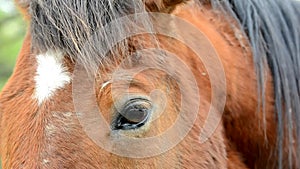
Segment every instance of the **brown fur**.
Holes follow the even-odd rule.
[[[159,37],[159,41],[163,47],[175,53],[191,67],[194,74],[198,76],[197,83],[202,92],[198,119],[189,134],[178,146],[159,156],[143,159],[134,159],[124,158],[111,154],[100,148],[87,136],[81,127],[74,111],[72,96],[72,84],[57,92],[55,96],[39,107],[32,97],[34,86],[33,78],[36,66],[34,53],[30,49],[30,34],[27,35],[13,74],[0,95],[1,131],[1,156],[4,169],[13,168],[134,168],[209,168],[224,169],[271,168],[276,165],[276,161],[268,160],[273,158],[276,140],[276,125],[273,106],[274,105],[272,83],[272,77],[268,74],[266,106],[266,117],[267,127],[265,133],[262,127],[263,118],[257,110],[258,103],[256,89],[256,78],[249,45],[241,45],[230,27],[232,23],[224,22],[224,18],[211,11],[211,5],[204,6],[200,9],[191,2],[179,5],[182,1],[161,1],[147,0],[145,2],[151,10],[164,10],[171,11],[175,15],[192,23],[210,39],[220,57],[226,73],[227,89],[227,101],[223,117],[223,121],[210,139],[203,144],[199,144],[198,137],[209,107],[209,102],[211,98],[210,78],[201,76],[201,72],[206,72],[203,63],[186,46],[166,37]],[[178,88],[174,87],[170,89],[174,100],[169,100],[166,114],[152,125],[157,127],[149,135],[159,133],[161,129],[167,128],[176,118],[176,102],[181,99],[178,95]],[[142,91],[146,92],[158,87],[165,92],[167,87],[165,83],[167,76],[161,72],[155,72],[161,76],[156,78],[153,72],[143,72],[137,78],[144,83]],[[98,102],[107,120],[112,118],[109,110],[112,105],[111,94],[109,88],[97,94]],[[74,63],[66,57],[65,64],[73,71]],[[104,76],[99,79],[97,89],[106,80]],[[142,93],[138,86],[132,86],[131,90]],[[153,84],[149,84],[146,78],[150,78]],[[47,130],[47,126],[51,126],[53,131]],[[113,67],[104,69],[109,72]],[[23,12],[26,7],[21,6]]]
[[[20,12],[24,18],[25,20],[29,20],[30,18],[30,14],[28,12],[30,11],[28,11],[30,0],[14,0],[15,3]]]
[[[176,5],[189,1],[187,0],[145,0],[145,3],[150,11],[154,12],[155,11],[164,11],[169,12],[173,10],[176,6]]]

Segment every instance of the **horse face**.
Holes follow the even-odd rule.
[[[215,108],[220,104],[212,101],[214,97],[223,98],[226,94],[226,89],[213,94],[213,89],[220,88],[225,85],[222,74],[213,75],[207,70],[218,67],[219,62],[215,61],[205,62],[205,56],[212,56],[215,52],[198,54],[182,41],[177,40],[181,37],[191,39],[188,35],[192,28],[181,29],[171,16],[170,21],[162,16],[158,16],[157,21],[158,26],[164,34],[150,35],[146,33],[135,35],[128,40],[129,52],[115,57],[114,53],[98,65],[97,74],[89,74],[83,64],[61,51],[38,51],[32,43],[35,39],[28,33],[13,75],[1,94],[1,151],[4,168],[17,168],[21,167],[34,168],[174,168],[246,168],[233,148],[228,145],[221,121],[221,115],[223,111]],[[251,110],[255,109],[256,99],[256,94],[242,93],[236,94],[233,89],[255,89],[254,71],[250,64],[246,65],[247,70],[237,71],[241,62],[245,62],[245,51],[240,48],[235,32],[226,32],[228,25],[219,21],[209,5],[200,6],[193,1],[155,1],[147,0],[145,3],[149,11],[159,11],[181,18],[205,35],[217,53],[226,72],[231,72],[225,78],[231,82],[228,87],[234,98],[227,103],[231,106],[234,100]],[[250,77],[250,81],[236,83],[236,76]],[[168,33],[177,35],[178,39],[166,36]],[[202,41],[198,41],[200,47],[205,45]],[[67,39],[61,46],[68,44]],[[201,51],[209,51],[207,47]],[[217,79],[212,83],[211,78]],[[120,50],[116,44],[116,51]],[[22,9],[27,9],[25,4]],[[250,58],[247,62],[252,63]],[[226,33],[221,34],[220,30]],[[211,117],[214,121],[209,121]]]

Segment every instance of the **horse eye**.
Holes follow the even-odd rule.
[[[113,124],[113,130],[125,130],[136,129],[144,125],[146,125],[145,124],[149,118],[149,115],[151,111],[151,105],[148,101],[144,100],[130,100],[130,102],[126,104],[126,106],[119,112],[117,117],[114,123]]]

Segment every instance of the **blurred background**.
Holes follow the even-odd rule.
[[[23,19],[14,6],[13,0],[0,0],[0,91],[10,76],[13,70],[13,68],[15,64],[16,58],[21,47],[23,39],[25,35],[26,27],[26,25]]]

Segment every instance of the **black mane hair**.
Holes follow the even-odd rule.
[[[300,21],[299,17],[300,9],[300,3],[296,1],[282,0],[225,0],[221,1],[217,0],[210,1],[216,10],[222,10],[231,16],[237,19],[242,29],[247,35],[251,45],[258,78],[259,93],[262,101],[262,107],[264,107],[265,87],[265,72],[266,66],[270,67],[273,78],[275,98],[275,105],[277,114],[278,128],[278,138],[277,142],[278,146],[278,168],[284,168],[282,163],[284,147],[284,141],[287,137],[288,142],[289,164],[289,168],[297,167],[292,164],[300,166],[299,161],[300,151]],[[292,152],[295,147],[297,152]]]
[[[138,13],[146,12],[144,2],[139,0],[135,1],[119,0],[62,0],[32,0],[30,3],[30,8],[31,22],[30,24],[33,47],[36,52],[45,52],[49,50],[61,51],[83,65],[90,70],[97,70],[98,66],[104,62],[106,53],[105,50],[111,48],[109,45],[114,43],[119,36],[123,37],[127,30],[139,29],[142,28],[151,32],[151,25],[148,17],[143,18],[145,19],[140,20],[132,18],[129,22],[133,22],[134,27],[121,23],[116,23],[117,27],[109,27],[112,21],[118,22],[117,18]],[[126,39],[118,46],[120,51],[113,51],[116,52],[126,52],[128,45]]]

